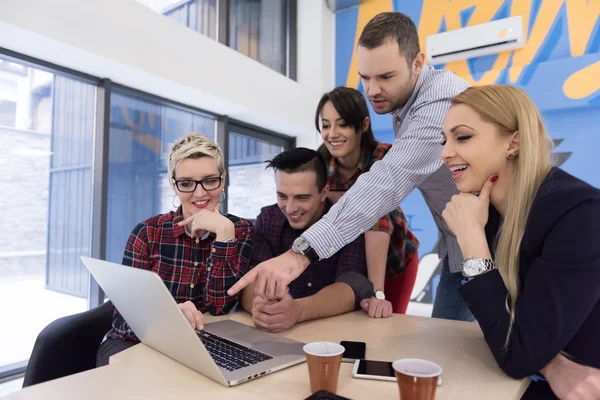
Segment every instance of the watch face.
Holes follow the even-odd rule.
[[[307,241],[301,236],[300,235],[293,243],[293,250],[302,252],[306,250],[307,249],[309,245]]]
[[[378,299],[384,300],[385,298],[385,296],[383,292],[381,291],[376,291],[375,293],[375,297]]]
[[[480,272],[481,268],[480,264],[477,260],[473,259],[467,259],[463,264],[463,275],[470,277],[475,276]]]

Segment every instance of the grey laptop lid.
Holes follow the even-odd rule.
[[[160,277],[155,273],[87,257],[81,257],[82,261],[111,300],[140,340],[147,345],[225,386],[238,384],[304,361],[305,357],[302,350],[303,343],[280,336],[264,333],[243,324],[228,320],[205,324],[205,331],[242,345],[270,355],[271,359],[233,371],[220,368],[215,362],[181,311]]]

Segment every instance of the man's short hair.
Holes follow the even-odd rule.
[[[311,171],[315,172],[316,176],[316,184],[319,192],[322,191],[327,183],[327,166],[321,154],[314,150],[301,147],[297,147],[282,152],[271,160],[266,161],[268,168],[273,168],[276,172],[277,170],[288,173],[293,173]]]
[[[418,32],[415,23],[407,15],[397,12],[384,12],[375,16],[367,23],[362,32],[359,39],[358,45],[369,49],[373,49],[382,45],[388,40],[392,40],[398,43],[400,53],[405,56],[410,66],[420,50]]]

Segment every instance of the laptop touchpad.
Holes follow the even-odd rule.
[[[251,348],[268,354],[274,356],[290,355],[291,354],[303,355],[303,344],[294,342],[281,341],[276,337],[267,337],[264,333],[250,329],[249,329],[244,332],[229,336],[237,341],[248,344]]]

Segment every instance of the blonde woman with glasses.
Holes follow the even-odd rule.
[[[537,109],[529,97],[520,89],[504,85],[470,87],[454,98],[444,123],[442,159],[450,170],[460,192],[446,206],[442,217],[456,236],[464,258],[461,270],[466,280],[459,291],[477,320],[496,361],[505,373],[515,378],[535,377],[525,398],[551,398],[598,399],[600,391],[597,368],[600,368],[600,246],[598,242],[598,230],[600,226],[600,190],[551,165],[550,140]]]
[[[197,330],[203,329],[202,313],[207,312],[213,315],[227,314],[238,303],[238,296],[227,296],[227,291],[247,270],[253,243],[251,239],[253,232],[250,222],[232,215],[222,215],[219,211],[219,204],[224,201],[225,173],[223,154],[217,145],[202,134],[193,133],[183,137],[171,146],[168,155],[168,172],[169,182],[173,190],[175,211],[153,217],[137,225],[133,230],[127,242],[123,260],[124,265],[153,271],[161,277],[177,302],[181,310],[193,328]],[[109,357],[136,344],[140,341],[115,308],[112,327],[98,351],[97,365],[107,365]],[[181,205],[175,205],[176,198]]]

